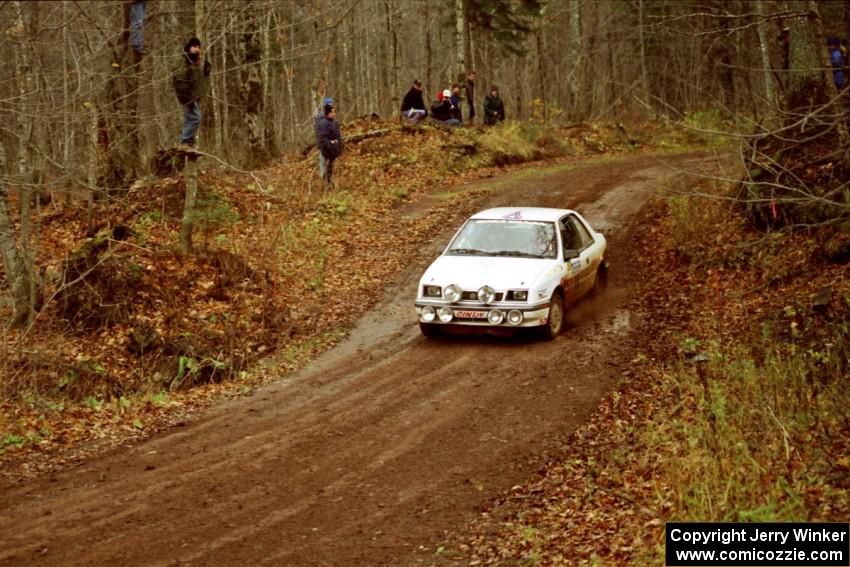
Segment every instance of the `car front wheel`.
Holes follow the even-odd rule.
[[[594,282],[594,286],[591,294],[595,297],[599,297],[607,290],[608,282],[608,271],[604,264],[598,268]]]
[[[556,291],[552,296],[550,300],[549,314],[547,320],[547,324],[541,329],[544,340],[554,340],[561,332],[563,327],[564,315],[563,301],[560,292]]]

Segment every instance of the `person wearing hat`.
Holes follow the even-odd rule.
[[[438,123],[453,126],[458,126],[462,123],[456,117],[456,108],[452,103],[452,95],[451,90],[447,89],[437,93],[437,100],[431,105],[431,112],[432,120]]]
[[[325,118],[324,108],[329,105],[333,107],[334,103],[332,98],[328,96],[323,98],[314,120],[314,128],[318,140],[319,123]],[[323,180],[325,176],[325,157],[320,150],[318,157],[319,161],[320,176]]]
[[[180,146],[187,148],[195,145],[195,138],[201,122],[201,115],[200,100],[209,94],[210,85],[209,78],[211,70],[211,64],[207,61],[202,61],[201,54],[201,41],[196,37],[192,37],[187,41],[182,50],[179,63],[175,67],[172,77],[172,82],[178,102],[184,107],[184,118],[180,141]]]
[[[319,122],[317,129],[317,144],[319,151],[324,158],[325,162],[324,170],[322,172],[322,178],[327,186],[331,185],[334,161],[342,154],[343,148],[339,126],[335,120],[336,114],[336,109],[332,104],[328,104],[323,107],[323,117]]]
[[[483,120],[485,125],[492,125],[504,121],[505,117],[504,105],[502,100],[499,96],[499,91],[497,86],[494,85],[490,87],[490,92],[485,98],[483,107],[484,115],[484,119]]]
[[[840,90],[845,86],[845,54],[842,52],[840,39],[836,37],[829,37],[826,42],[829,52],[830,62],[833,68],[833,75],[834,83],[837,89]]]
[[[417,123],[428,115],[422,95],[422,84],[420,80],[415,80],[410,89],[405,96],[402,102],[401,109],[402,116],[412,123]]]

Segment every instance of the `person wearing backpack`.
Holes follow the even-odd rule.
[[[336,115],[336,108],[330,104],[324,106],[323,110],[324,116],[318,123],[317,132],[317,145],[320,152],[325,160],[325,166],[322,178],[323,178],[326,188],[331,185],[333,172],[333,166],[336,159],[342,154],[343,148],[340,129],[335,119]]]
[[[325,118],[324,110],[327,105],[333,106],[334,102],[332,98],[328,96],[323,99],[316,115],[314,118],[314,128],[318,140],[319,123]],[[318,152],[320,178],[324,179],[325,175],[325,158],[321,151]]]

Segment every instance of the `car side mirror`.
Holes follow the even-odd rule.
[[[580,252],[578,250],[570,249],[565,249],[564,252],[564,260],[566,261],[572,259],[577,258],[580,256]]]

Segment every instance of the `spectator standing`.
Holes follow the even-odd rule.
[[[184,150],[195,145],[196,135],[201,123],[201,111],[200,100],[209,93],[209,77],[211,70],[211,64],[207,61],[202,61],[201,52],[201,41],[196,37],[191,37],[184,46],[180,58],[172,74],[172,81],[178,101],[184,108],[184,119],[181,133],[180,144]]]
[[[475,116],[474,96],[476,75],[475,70],[470,70],[467,75],[466,88],[466,95],[468,107],[468,123],[473,124]]]
[[[451,102],[451,91],[447,89],[437,94],[437,100],[431,105],[431,116],[434,121],[443,124],[453,126],[459,126],[460,122],[455,116],[455,109]]]
[[[485,98],[483,107],[484,115],[484,125],[492,125],[504,121],[505,117],[504,105],[502,100],[499,96],[499,91],[497,86],[494,85],[490,87],[490,92]]]
[[[840,90],[845,86],[845,74],[846,66],[845,54],[842,52],[840,40],[836,37],[830,37],[826,40],[829,51],[830,62],[833,68],[833,77],[836,88]]]
[[[451,102],[454,107],[453,112],[453,118],[457,119],[459,124],[462,124],[462,114],[460,102],[460,84],[454,83],[451,87]]]
[[[326,187],[330,186],[332,182],[333,168],[335,160],[342,154],[343,148],[340,129],[336,121],[336,108],[330,104],[323,107],[324,116],[319,122],[317,129],[317,145],[325,160],[325,165],[322,177]]]
[[[144,43],[144,21],[146,17],[146,0],[133,0],[129,7],[131,44],[136,53],[143,55],[147,53]]]
[[[314,128],[318,141],[319,128],[319,124],[325,117],[325,113],[324,111],[325,107],[334,105],[334,100],[330,97],[324,97],[314,119]],[[319,163],[320,176],[323,180],[325,177],[325,165],[326,161],[323,154],[320,150],[318,155]]]
[[[405,96],[402,102],[401,109],[402,116],[412,123],[417,123],[428,115],[422,94],[423,87],[421,81],[415,80],[410,89]]]

